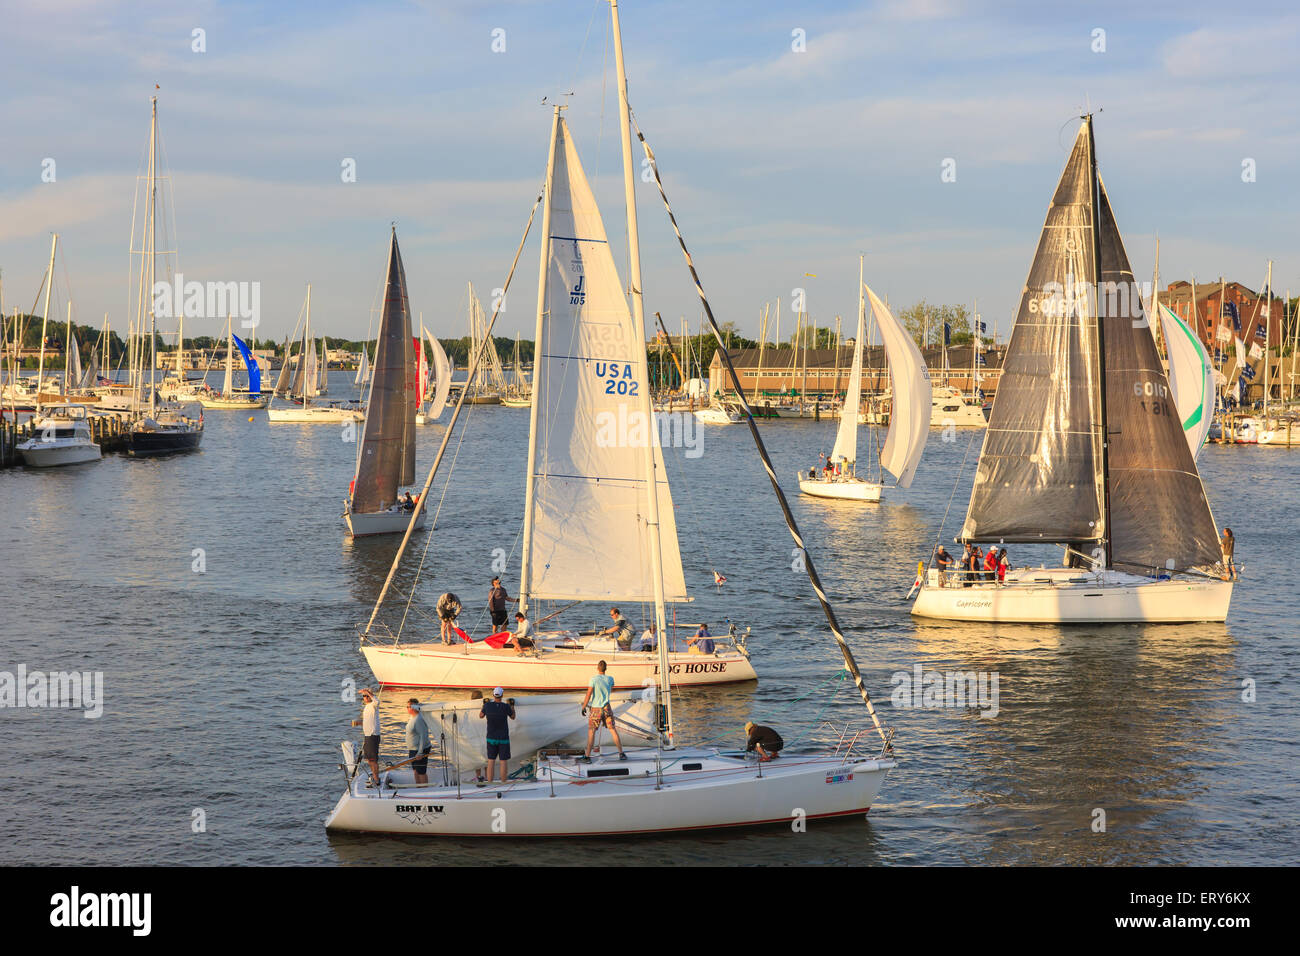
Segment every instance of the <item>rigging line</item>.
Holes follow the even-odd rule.
[[[424,544],[405,606],[394,644],[399,643],[409,615],[422,571],[426,562],[428,551],[449,487],[452,475],[470,425],[473,411],[471,406],[471,414],[467,417],[465,426],[461,430],[460,436],[439,500],[437,509],[432,516]],[[421,506],[425,503],[422,497]]]
[[[937,528],[934,546],[930,550],[930,554],[926,562],[927,571],[933,562],[934,553],[940,542],[958,485],[961,481],[970,450],[973,445],[976,430],[972,429],[962,461],[953,484],[943,518]]]
[[[469,391],[469,383],[477,369],[500,311],[498,304],[487,327],[487,332],[478,348],[473,350],[467,373],[466,385],[461,391],[451,419],[422,489],[420,497],[424,501],[430,489]],[[413,533],[418,512],[414,512],[412,516],[366,626],[365,634],[369,633],[398,568],[402,557]],[[543,186],[534,203],[503,287],[502,303],[504,301],[535,217],[536,212],[542,201],[545,191]]]
[[[783,491],[761,437],[747,398],[687,247],[668,200],[654,155],[634,117],[634,125],[679,244],[704,310],[718,344],[718,350],[746,416],[754,443],[783,513],[788,528],[804,560],[805,570],[850,673],[884,745],[882,753],[892,753],[892,731],[885,728],[877,714],[858,667],[816,570],[815,565]]]

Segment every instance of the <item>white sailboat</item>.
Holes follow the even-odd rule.
[[[421,425],[437,421],[446,407],[454,371],[454,365],[439,342],[426,328],[424,334],[427,344],[427,353],[431,358],[429,374],[432,382],[432,393],[426,406],[422,406],[417,413],[416,424]],[[430,395],[427,387],[425,395]]]
[[[227,345],[223,386],[220,393],[202,395],[199,400],[205,408],[251,410],[267,407],[270,397],[261,394],[260,368],[245,343],[233,334],[232,316],[228,315]],[[246,390],[236,390],[234,386],[234,352],[237,341],[247,372],[248,378]]]
[[[653,601],[651,549],[661,555],[665,597],[674,603],[688,600],[662,449],[654,443],[652,463],[642,447],[652,434],[642,425],[639,436],[630,433],[648,388],[642,339],[637,337],[599,213],[566,124],[557,116],[544,223],[552,240],[543,244],[540,267],[535,366],[524,521],[521,608],[542,601],[600,601],[602,615],[609,606]],[[445,645],[440,642],[364,644],[362,650],[381,685],[468,688],[501,685],[518,689],[563,691],[585,688],[598,660],[605,659],[617,688],[637,688],[654,679],[661,661],[657,652],[619,648],[613,638],[555,629],[538,635],[538,653],[528,657],[481,642]],[[667,655],[675,684],[711,684],[753,680],[756,676],[742,642],[715,638],[713,654],[675,651]],[[646,520],[650,467],[656,476],[659,534],[651,534]],[[477,337],[482,352],[490,354],[494,346],[480,326]],[[607,539],[624,542],[618,549],[603,547]],[[620,419],[629,434],[617,435]]]
[[[1173,395],[1145,322],[1140,295],[1120,295],[1127,308],[1110,308],[1098,289],[1132,290],[1134,279],[1105,188],[1097,173],[1092,117],[1086,115],[1049,209],[1021,299],[959,540],[977,544],[1058,543],[1066,547],[1066,567],[1011,570],[1002,584],[931,568],[922,577],[913,615],[960,620],[1065,623],[1224,621],[1234,585],[1222,579],[1218,534]]]
[[[354,473],[345,504],[344,518],[353,537],[404,532],[412,522],[412,514],[401,506],[399,487],[415,483],[416,405],[414,351],[404,270],[394,228],[391,235],[383,312],[381,316],[371,388]],[[414,516],[414,528],[423,527],[427,513],[421,500]]]
[[[532,402],[531,387],[523,370],[520,349],[520,340],[517,332],[515,346],[512,376],[512,380],[502,397],[502,404],[508,407],[521,408],[530,407]]]
[[[866,333],[866,297],[870,297],[873,312],[884,339],[894,400],[887,439],[879,452],[878,465],[896,475],[898,487],[909,487],[924,449],[929,431],[927,400],[930,394],[930,379],[922,355],[907,331],[862,280],[863,261],[860,257],[859,318],[849,383],[833,449],[826,468],[818,475],[798,473],[800,491],[811,496],[831,499],[876,502],[882,500],[883,480],[869,480],[856,475],[857,446],[863,358]]]
[[[328,424],[364,421],[365,414],[357,407],[335,403],[313,405],[310,399],[319,393],[320,379],[319,366],[310,329],[311,288],[308,284],[306,296],[306,311],[303,336],[298,356],[297,369],[285,395],[293,404],[269,407],[267,411],[268,421],[272,423]],[[281,382],[285,381],[288,370],[287,347],[285,364],[280,377]]]
[[[877,758],[858,753],[859,735],[846,732],[827,754],[787,754],[769,762],[735,749],[676,746],[666,641],[660,641],[656,724],[659,747],[625,747],[626,753],[603,752],[591,760],[575,759],[562,752],[538,751],[532,775],[492,788],[462,789],[459,767],[449,766],[440,784],[408,785],[406,775],[387,770],[376,787],[367,787],[350,744],[343,745],[349,784],[326,822],[327,829],[407,833],[434,836],[500,836],[621,835],[742,826],[864,814],[894,763],[885,731],[871,712],[886,745]],[[543,229],[532,425],[553,400],[565,408],[548,421],[574,420],[580,409],[639,411],[646,426],[653,422],[647,374],[628,109],[616,0],[610,0],[620,103],[631,275],[631,322],[600,219],[559,110],[554,110]],[[528,504],[530,545],[558,554],[573,545],[551,540],[562,513],[549,511],[562,500],[571,503],[579,520],[601,503],[615,527],[636,529],[633,539],[649,545],[648,562],[643,552],[615,562],[608,573],[653,601],[660,635],[665,635],[664,602],[677,585],[680,572],[662,546],[675,540],[666,483],[658,481],[657,447],[647,434],[639,449],[622,448],[606,462],[626,465],[641,457],[640,476],[595,482],[592,472],[561,472],[550,465],[577,465],[533,427],[530,437]],[[550,567],[526,564],[521,595],[534,600],[560,581]],[[806,565],[852,676],[871,708],[856,667],[810,562]],[[795,539],[803,544],[746,404],[751,430]],[[640,494],[640,518],[620,506]],[[562,400],[561,383],[580,398]],[[548,323],[546,317],[556,310],[567,319]],[[579,458],[591,458],[591,447],[576,448]],[[725,357],[737,393],[740,379]],[[581,430],[565,435],[582,444]],[[710,322],[721,344],[721,334],[710,313]]]
[[[357,374],[354,380],[354,384],[359,388],[367,386],[370,381],[370,367],[366,345],[363,345],[363,352],[361,360],[358,366]]]

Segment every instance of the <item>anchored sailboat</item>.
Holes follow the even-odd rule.
[[[1224,621],[1233,587],[1221,578],[1218,534],[1171,389],[1161,365],[1104,185],[1097,172],[1092,117],[1086,115],[1049,209],[1021,300],[959,540],[970,543],[1059,543],[1066,547],[1066,567],[1012,570],[1000,584],[930,568],[911,612],[919,616],[969,620],[1059,623]]]
[[[222,391],[216,395],[204,395],[199,399],[205,408],[215,408],[248,410],[266,407],[271,396],[261,394],[261,375],[260,368],[247,344],[233,333],[232,318],[228,315],[227,349],[225,364],[225,374]],[[237,345],[247,371],[247,387],[241,391],[234,388],[234,350]]]
[[[366,417],[359,408],[334,403],[313,405],[310,399],[320,393],[320,369],[310,329],[311,285],[307,286],[305,307],[306,311],[296,370],[291,383],[283,394],[292,404],[285,406],[267,408],[268,422],[276,423],[318,424],[360,422]],[[287,379],[289,365],[288,352],[286,344],[285,361],[277,386],[277,394],[281,394],[280,389]]]
[[[860,257],[859,319],[849,383],[839,422],[836,441],[826,467],[820,475],[798,475],[801,492],[815,497],[872,502],[881,501],[884,481],[863,479],[856,474],[857,443],[866,321],[865,301],[868,296],[883,337],[889,366],[893,404],[888,435],[879,452],[878,467],[894,473],[899,487],[909,487],[928,438],[929,422],[930,378],[922,356],[908,332],[864,282]]]
[[[399,502],[399,486],[414,484],[416,443],[415,420],[417,402],[413,344],[405,276],[394,228],[391,236],[383,311],[381,316],[370,395],[353,479],[345,505],[345,520],[353,536],[404,532],[413,516]],[[423,527],[426,514],[421,500],[413,527]]]

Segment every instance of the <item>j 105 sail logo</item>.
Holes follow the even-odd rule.
[[[585,276],[579,275],[576,283],[570,291],[570,305],[581,305],[585,304],[586,293],[584,286]]]

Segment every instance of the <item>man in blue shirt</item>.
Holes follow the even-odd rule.
[[[713,654],[715,651],[715,645],[708,627],[707,623],[701,624],[694,637],[687,640],[688,648],[693,651],[697,651],[703,654]]]
[[[508,721],[516,718],[513,700],[507,702],[503,701],[504,688],[496,687],[493,692],[493,700],[484,702],[481,708],[479,717],[487,720],[487,750],[488,766],[486,783],[490,783],[493,777],[496,763],[500,759],[500,780],[503,785],[507,782],[507,762],[511,758]]]
[[[614,679],[606,674],[607,665],[603,659],[597,663],[597,674],[590,679],[588,689],[582,704],[582,713],[589,719],[588,738],[585,753],[580,762],[589,763],[596,732],[603,724],[609,728],[618,751],[619,759],[626,760],[610,703],[610,696],[615,684]]]

